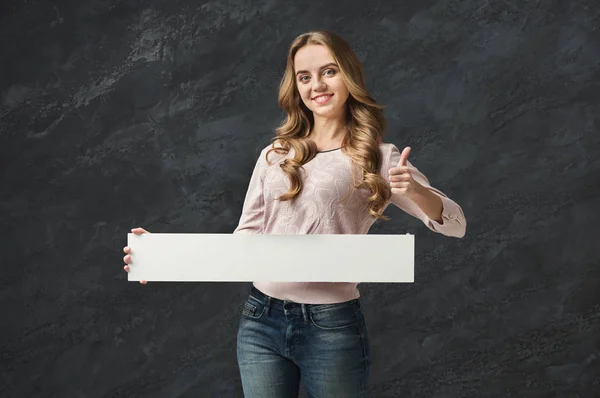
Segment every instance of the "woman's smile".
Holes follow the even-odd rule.
[[[334,94],[322,94],[315,97],[313,99],[317,104],[321,105],[327,103],[333,95]]]

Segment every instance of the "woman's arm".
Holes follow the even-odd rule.
[[[263,149],[260,154],[253,171],[246,194],[239,223],[233,233],[258,234],[263,233],[264,225],[264,200],[263,189],[264,175],[267,166],[265,157],[266,151]]]
[[[412,163],[408,160],[406,164],[412,177],[418,184],[414,192],[408,195],[393,192],[390,201],[405,212],[421,220],[430,230],[447,236],[461,238],[465,236],[467,222],[461,207],[441,191],[430,184],[428,178],[415,167]],[[382,149],[383,160],[381,173],[390,183],[388,170],[400,163],[401,154],[397,147],[391,144],[385,145]]]

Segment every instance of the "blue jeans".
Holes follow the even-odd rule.
[[[237,337],[237,356],[245,398],[298,398],[300,379],[309,397],[330,398],[343,398],[366,397],[371,362],[369,338],[359,299],[333,304],[303,304],[276,299],[266,295],[253,286],[244,304]]]

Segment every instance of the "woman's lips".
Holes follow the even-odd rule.
[[[334,94],[324,94],[326,95],[321,95],[314,98],[313,100],[318,104],[322,104],[326,103],[330,100],[333,95]]]

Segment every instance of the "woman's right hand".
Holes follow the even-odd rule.
[[[126,254],[123,259],[126,265],[124,266],[124,270],[128,273],[130,269],[129,265],[131,262],[131,248],[127,246],[126,245],[123,249],[123,250]],[[140,227],[131,230],[131,232],[137,235],[140,235],[146,233],[150,234],[150,232]],[[148,282],[144,280],[141,280],[140,282],[141,284],[145,284]]]

